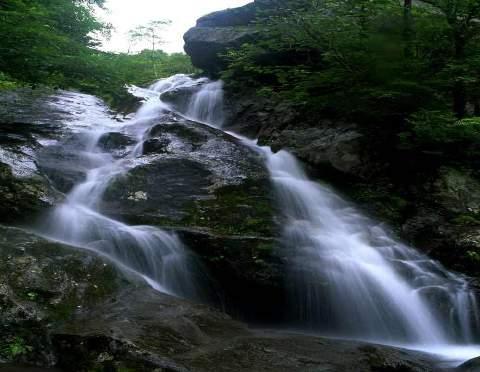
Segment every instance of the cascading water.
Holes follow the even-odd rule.
[[[268,148],[263,148],[271,175],[277,190],[286,222],[283,239],[286,252],[292,264],[290,276],[295,318],[307,322],[326,333],[377,341],[427,344],[472,343],[479,334],[479,313],[474,293],[469,288],[466,279],[445,270],[440,264],[392,239],[381,226],[368,219],[326,187],[309,180],[293,156],[283,150],[275,154]]]
[[[290,262],[288,282],[291,290],[291,321],[329,335],[401,345],[441,354],[459,361],[480,355],[480,348],[470,345],[480,340],[480,313],[475,294],[469,287],[467,279],[444,269],[440,264],[395,240],[378,224],[364,216],[350,204],[338,196],[329,188],[309,180],[294,157],[285,151],[274,153],[267,147],[260,147],[251,141],[243,139],[246,145],[263,154],[284,216],[285,226],[282,240],[284,251]],[[171,91],[195,86],[193,96],[181,105],[170,106],[188,118],[219,127],[224,121],[217,116],[222,111],[223,95],[221,83],[204,79],[194,80],[182,75],[159,82],[158,86],[166,87]]]
[[[137,114],[124,127],[112,120],[104,105],[93,97],[79,94],[70,94],[69,99],[57,102],[64,110],[75,113],[75,118],[65,123],[67,127],[72,128],[75,146],[75,150],[79,155],[86,170],[86,179],[74,187],[67,196],[65,202],[53,210],[42,227],[41,233],[50,238],[95,251],[113,261],[120,267],[141,276],[153,287],[163,292],[198,299],[198,280],[194,276],[197,269],[193,257],[185,248],[175,235],[150,226],[130,226],[102,215],[99,208],[103,194],[112,179],[125,173],[134,162],[140,161],[142,137],[146,129],[154,123],[165,107],[159,100],[147,100]],[[112,131],[133,133],[138,140],[137,144],[131,147],[130,154],[118,160],[97,145],[101,136]],[[145,90],[145,96],[158,96],[153,92]]]
[[[480,349],[472,344],[480,338],[480,315],[474,292],[470,289],[466,278],[447,271],[438,263],[393,239],[382,227],[366,217],[328,188],[308,179],[295,158],[284,150],[274,154],[268,147],[261,147],[243,138],[245,145],[263,154],[283,213],[285,227],[281,241],[290,265],[288,281],[291,291],[290,319],[300,325],[333,336],[371,340],[382,343],[397,344],[445,355],[457,360],[465,360],[480,354]],[[123,174],[134,164],[142,161],[142,145],[145,134],[160,116],[170,111],[176,111],[188,118],[218,127],[224,123],[222,83],[178,75],[157,82],[147,89],[132,88],[131,93],[147,100],[138,112],[123,126],[110,119],[106,107],[88,95],[72,94],[66,101],[57,103],[76,114],[76,119],[67,123],[75,133],[75,145],[86,171],[86,179],[74,187],[64,202],[52,212],[42,233],[49,237],[98,252],[127,270],[139,274],[152,286],[164,292],[198,298],[195,261],[175,235],[149,226],[130,226],[102,215],[100,211],[102,196],[110,181]],[[138,140],[125,158],[117,159],[97,145],[101,136],[110,131],[128,133]],[[171,92],[181,93],[182,89],[189,91],[182,103],[171,103],[159,98]]]

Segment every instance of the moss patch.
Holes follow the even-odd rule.
[[[240,185],[232,185],[221,187],[214,192],[214,198],[206,200],[198,200],[193,202],[187,209],[187,216],[182,219],[181,225],[205,228],[216,234],[231,235],[273,236],[273,215],[272,202],[268,196],[265,184],[259,184],[252,182],[246,182]]]
[[[351,197],[360,204],[372,214],[386,220],[390,224],[395,226],[401,224],[404,220],[409,208],[409,201],[401,195],[383,187],[374,187],[377,185],[363,184],[358,184],[355,189],[351,193]]]

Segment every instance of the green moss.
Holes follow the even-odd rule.
[[[466,254],[467,258],[477,264],[480,263],[480,253],[476,251],[467,251]]]
[[[383,188],[375,189],[368,185],[357,185],[356,189],[352,191],[352,196],[355,201],[362,205],[374,215],[379,217],[394,225],[401,223],[410,204],[408,200],[397,194],[392,194],[391,190],[388,190]]]
[[[14,360],[21,356],[25,355],[32,351],[32,347],[26,344],[25,340],[22,337],[16,336],[10,339],[9,339],[3,343],[0,343],[0,356],[9,360]]]
[[[452,223],[456,225],[463,226],[475,226],[480,225],[480,221],[476,215],[468,214],[461,214],[452,219]]]
[[[273,213],[271,200],[267,197],[268,193],[265,192],[264,185],[258,185],[251,182],[247,182],[240,185],[233,185],[225,186],[216,190],[213,198],[206,200],[198,200],[192,203],[187,210],[187,216],[181,221],[181,225],[207,228],[214,233],[232,235],[240,235],[271,236],[273,227]]]

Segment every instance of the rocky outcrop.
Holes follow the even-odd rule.
[[[221,55],[227,52],[228,49],[238,47],[245,43],[255,39],[256,31],[252,22],[255,18],[256,12],[260,2],[256,1],[243,7],[216,12],[203,17],[198,20],[196,26],[188,31],[184,36],[185,46],[186,53],[190,55],[195,66],[204,70],[212,74],[219,72],[224,65]]]
[[[283,304],[282,289],[282,259],[278,257],[275,248],[275,209],[273,205],[269,176],[259,154],[240,143],[237,139],[217,129],[187,120],[175,114],[168,114],[158,119],[148,132],[142,145],[144,157],[129,161],[128,171],[111,181],[104,194],[101,206],[102,211],[113,218],[118,218],[133,224],[155,225],[176,231],[185,243],[201,257],[224,294],[228,309],[246,316],[268,319],[270,310]],[[246,292],[239,289],[246,286],[252,290]],[[263,310],[253,311],[255,307]]]
[[[331,122],[325,121],[314,128],[304,128],[300,130],[289,127],[281,131],[275,133],[267,134],[262,133],[259,141],[264,141],[271,146],[274,151],[285,149],[290,151],[300,159],[317,168],[332,168],[337,171],[349,175],[353,175],[362,178],[366,178],[372,170],[370,156],[365,147],[367,140],[364,135],[360,133],[354,125],[346,125],[338,122],[335,127]]]
[[[168,114],[159,119],[149,130],[143,143],[143,157],[129,161],[128,172],[114,179],[105,191],[102,204],[102,210],[109,215],[136,224],[152,224],[166,226],[185,227],[215,234],[270,236],[273,222],[272,204],[270,198],[268,173],[264,168],[260,155],[243,145],[233,137],[209,126],[189,121],[175,114]]]
[[[38,166],[36,160],[36,152],[42,148],[42,144],[52,140],[59,135],[61,116],[57,113],[49,113],[46,109],[50,101],[47,97],[52,97],[53,92],[47,90],[33,91],[24,89],[0,95],[0,221],[6,223],[22,223],[27,219],[31,219],[55,203],[61,196],[54,190],[49,179]]]

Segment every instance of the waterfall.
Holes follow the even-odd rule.
[[[324,333],[381,342],[413,343],[424,344],[473,343],[480,330],[479,315],[474,293],[469,289],[467,280],[461,276],[449,272],[436,262],[390,237],[383,228],[360,213],[355,207],[343,200],[330,189],[308,179],[294,157],[283,150],[275,154],[268,148],[263,148],[270,173],[275,186],[285,219],[285,226],[282,240],[285,252],[291,264],[289,282],[291,286],[292,310],[293,318],[315,327]]]
[[[123,126],[111,118],[107,109],[100,100],[81,94],[69,93],[68,97],[55,103],[61,109],[74,114],[74,118],[64,123],[73,133],[75,150],[83,160],[81,164],[87,164],[86,179],[75,186],[62,203],[49,214],[40,228],[40,233],[49,238],[83,248],[92,250],[114,262],[118,267],[142,277],[154,288],[163,292],[191,298],[199,298],[200,291],[198,281],[194,274],[198,269],[193,256],[183,245],[176,235],[150,226],[130,226],[102,215],[99,207],[105,190],[113,179],[126,173],[133,163],[140,161],[142,139],[145,132],[164,111],[166,106],[160,101],[155,91],[148,89],[142,92],[145,98],[158,98],[147,100],[133,118]],[[125,158],[117,159],[97,145],[101,136],[109,132],[122,132],[132,133],[137,139],[137,144],[131,147],[129,154]]]
[[[270,148],[257,146],[253,141],[237,136],[248,146],[262,154],[265,160],[283,217],[282,253],[288,260],[287,282],[290,301],[287,314],[292,325],[331,336],[366,340],[408,347],[445,355],[457,360],[465,360],[480,354],[479,348],[473,344],[480,340],[480,314],[476,296],[465,277],[447,270],[440,264],[394,238],[379,224],[363,215],[355,206],[343,199],[330,188],[308,178],[298,161],[286,151],[272,152]],[[194,273],[199,269],[193,256],[182,244],[176,235],[150,226],[130,226],[101,214],[102,195],[112,180],[124,174],[135,164],[142,161],[142,144],[149,129],[164,114],[174,110],[188,118],[220,128],[224,119],[222,82],[210,82],[207,78],[194,79],[186,75],[177,75],[160,81],[145,89],[131,86],[131,93],[146,100],[139,111],[122,126],[111,119],[105,105],[92,97],[73,93],[56,104],[75,114],[75,118],[65,124],[71,128],[75,138],[73,142],[87,169],[85,180],[77,184],[67,196],[64,202],[52,211],[42,229],[42,234],[56,240],[94,251],[108,258],[122,268],[139,275],[157,290],[198,299],[199,283]],[[127,156],[118,159],[98,145],[101,136],[111,131],[128,133],[136,139]],[[170,93],[183,95],[184,101],[175,104],[161,98]]]
[[[293,324],[332,336],[367,340],[387,344],[401,345],[444,355],[456,360],[463,360],[480,355],[479,348],[471,345],[480,340],[480,314],[475,292],[469,287],[468,279],[458,274],[450,272],[437,262],[396,240],[379,224],[363,215],[355,206],[344,200],[331,189],[309,179],[296,159],[286,151],[272,152],[269,147],[258,147],[255,142],[235,135],[264,156],[285,222],[282,237],[283,253],[289,261],[287,284],[290,290],[289,316]],[[189,118],[219,127],[218,113],[222,111],[223,99],[222,84],[204,79],[196,80],[183,76],[175,80],[177,84],[169,85],[168,90],[175,90],[181,87],[195,87],[187,105],[170,107]]]

